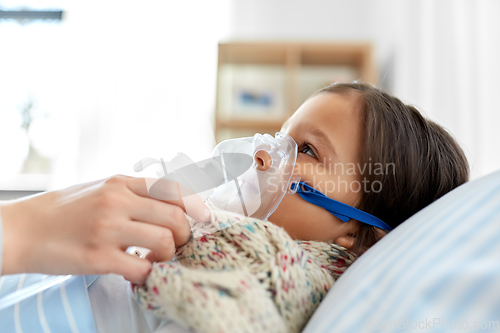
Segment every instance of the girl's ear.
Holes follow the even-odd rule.
[[[334,243],[343,247],[349,250],[350,249],[353,247],[356,239],[354,235],[352,234],[349,234],[341,236],[334,240]]]
[[[385,236],[387,235],[387,231],[377,228],[374,228],[377,239],[377,241],[381,239]]]
[[[343,247],[344,247],[349,250],[352,249],[356,240],[355,234],[351,233],[349,233],[349,234],[341,236],[334,240],[334,243]],[[387,232],[383,230],[378,228],[374,228],[377,239],[377,241],[381,239],[388,234],[387,233]]]
[[[356,241],[356,236],[355,236],[361,226],[359,221],[353,220],[352,220],[342,226],[345,228],[342,234],[334,240],[334,243],[343,247],[349,250],[353,248]]]

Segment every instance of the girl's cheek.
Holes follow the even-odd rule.
[[[310,157],[306,156],[302,154],[299,154],[295,165],[293,174],[298,176],[313,175],[318,173],[318,166],[320,163],[316,160]]]

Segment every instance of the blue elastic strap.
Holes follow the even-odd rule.
[[[378,218],[370,214],[330,198],[325,195],[321,192],[303,182],[299,182],[298,186],[296,182],[292,184],[292,191],[297,187],[297,193],[302,198],[308,202],[321,207],[325,209],[344,222],[348,222],[351,218],[363,223],[385,230],[393,230],[387,224]]]

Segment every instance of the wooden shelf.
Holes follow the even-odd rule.
[[[309,82],[304,81],[306,74],[317,73],[327,69],[344,68],[351,68],[350,73],[355,76],[352,80],[375,84],[376,74],[373,64],[373,49],[370,43],[338,42],[326,41],[322,42],[280,41],[237,41],[219,44],[217,90],[215,120],[215,131],[218,142],[220,131],[234,130],[246,133],[264,131],[270,132],[279,130],[284,121],[303,103],[305,98],[317,88]],[[243,118],[235,112],[230,113],[227,100],[233,92],[227,88],[227,83],[221,84],[221,70],[226,66],[249,66],[247,65],[259,67],[262,73],[262,66],[281,66],[284,80],[282,102],[284,111],[278,115],[269,116],[266,121],[263,115],[259,120],[254,116],[247,118]]]
[[[254,44],[250,43],[230,43],[228,44],[219,44],[219,63],[248,64],[281,64],[285,63],[287,55],[287,49],[282,45],[263,43],[258,43]]]
[[[267,121],[263,120],[258,120],[236,119],[231,120],[223,121],[218,122],[218,126],[222,128],[246,129],[251,128],[280,128],[286,119],[280,120]]]

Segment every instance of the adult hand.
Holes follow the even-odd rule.
[[[62,190],[49,192],[15,201],[3,202],[0,208],[3,223],[4,243],[2,273],[7,274],[35,272],[49,274],[101,274],[114,273],[122,275],[128,280],[140,284],[145,280],[151,268],[151,261],[169,261],[175,253],[175,248],[187,242],[190,236],[190,226],[184,215],[185,211],[196,220],[205,221],[209,218],[208,210],[199,196],[193,195],[183,199],[162,201],[157,199],[171,199],[173,194],[179,199],[180,188],[177,183],[167,180],[157,180],[155,200],[149,194],[145,179],[122,176],[115,176],[111,178],[75,186]],[[138,246],[152,249],[146,260],[124,252],[129,246]]]

